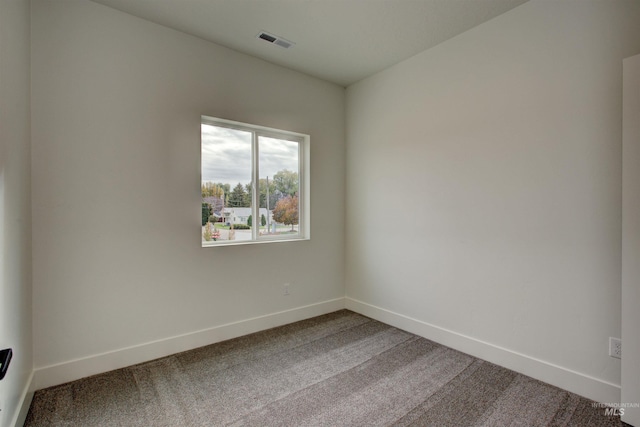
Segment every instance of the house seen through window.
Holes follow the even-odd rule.
[[[201,123],[201,183],[202,205],[202,246],[288,240],[309,238],[308,227],[308,208],[309,200],[307,171],[309,136],[296,133],[203,116]]]

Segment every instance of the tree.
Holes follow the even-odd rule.
[[[211,198],[215,198],[220,199],[224,203],[229,195],[230,191],[230,184],[214,183],[209,181],[201,183],[201,193],[203,199]]]
[[[293,172],[285,169],[278,172],[273,176],[273,180],[277,191],[283,196],[290,196],[292,197],[298,193],[299,187],[299,181],[298,172]]]
[[[251,206],[252,198],[252,184],[250,183],[245,185],[244,205],[245,207],[249,207]]]
[[[262,214],[261,217],[261,224],[263,227],[266,226],[267,220],[266,222],[266,218],[264,214]]]
[[[202,201],[210,206],[211,214],[216,214],[220,215],[220,214],[224,207],[224,198],[222,198],[215,196],[206,196],[208,197],[203,197]]]
[[[247,224],[250,228],[252,225],[252,215],[249,215],[248,219],[247,220]]]
[[[201,184],[202,198],[216,196],[214,197],[222,198],[225,193],[225,190],[222,184],[217,184],[210,182],[205,182]]]
[[[215,184],[218,185],[223,191],[223,202],[224,206],[228,206],[228,199],[231,192],[231,189],[230,184],[226,183],[226,184],[219,183]]]
[[[210,205],[210,215],[215,214],[219,215],[225,205],[225,196],[228,192],[229,184],[225,184],[208,182],[201,183],[202,202]]]
[[[269,184],[267,188],[267,179],[263,178],[259,180],[259,208],[268,208],[270,211],[274,207],[279,197],[278,196],[275,183],[273,179],[269,179]],[[267,199],[267,189],[268,187],[269,199],[269,204],[267,207],[266,197]]]
[[[228,207],[250,207],[246,203],[246,192],[244,186],[239,182],[234,188],[229,197],[228,202]]]
[[[209,220],[209,218],[212,212],[211,210],[211,206],[207,203],[202,203],[202,226],[204,226]]]
[[[273,211],[273,218],[276,222],[283,223],[286,225],[291,225],[292,227],[291,231],[294,231],[294,225],[297,225],[299,220],[298,215],[298,198],[297,194],[294,196],[286,196],[282,198],[277,202],[275,207]]]
[[[201,190],[202,198],[206,199],[211,197],[220,198],[224,204],[230,193],[230,185],[221,183],[215,183],[209,181],[201,183]]]

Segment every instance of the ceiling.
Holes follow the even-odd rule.
[[[527,1],[523,0],[92,0],[104,5],[230,48],[343,86],[347,86],[483,23]],[[295,43],[293,47],[286,49],[256,38],[262,30]]]

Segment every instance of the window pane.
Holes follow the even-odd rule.
[[[299,235],[299,219],[300,213],[298,200],[299,196],[299,175],[300,171],[299,162],[299,143],[291,141],[261,136],[258,139],[259,163],[260,229],[259,236],[272,236],[276,235],[289,236]]]
[[[251,132],[210,125],[202,123],[201,127],[202,177],[202,241],[252,240],[250,225],[253,221],[251,217],[252,146],[252,136]]]
[[[308,160],[309,136],[301,134],[210,117],[202,116],[201,135],[202,247],[241,243],[309,239],[308,206],[303,205],[309,201],[307,168],[301,163]]]

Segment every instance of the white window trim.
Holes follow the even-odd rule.
[[[310,240],[310,135],[272,128],[202,115],[200,124],[209,124],[213,126],[224,127],[252,133],[252,218],[259,218],[259,162],[259,147],[256,139],[261,136],[293,141],[299,144],[298,156],[299,174],[298,202],[299,214],[298,234],[294,236],[287,235],[281,236],[259,236],[259,226],[251,228],[252,232],[252,240],[230,241],[202,241],[202,233],[199,233],[203,248],[258,244],[280,242]],[[202,174],[202,157],[200,163],[200,170]],[[202,184],[202,175],[199,180]],[[200,153],[202,154],[202,147]]]

